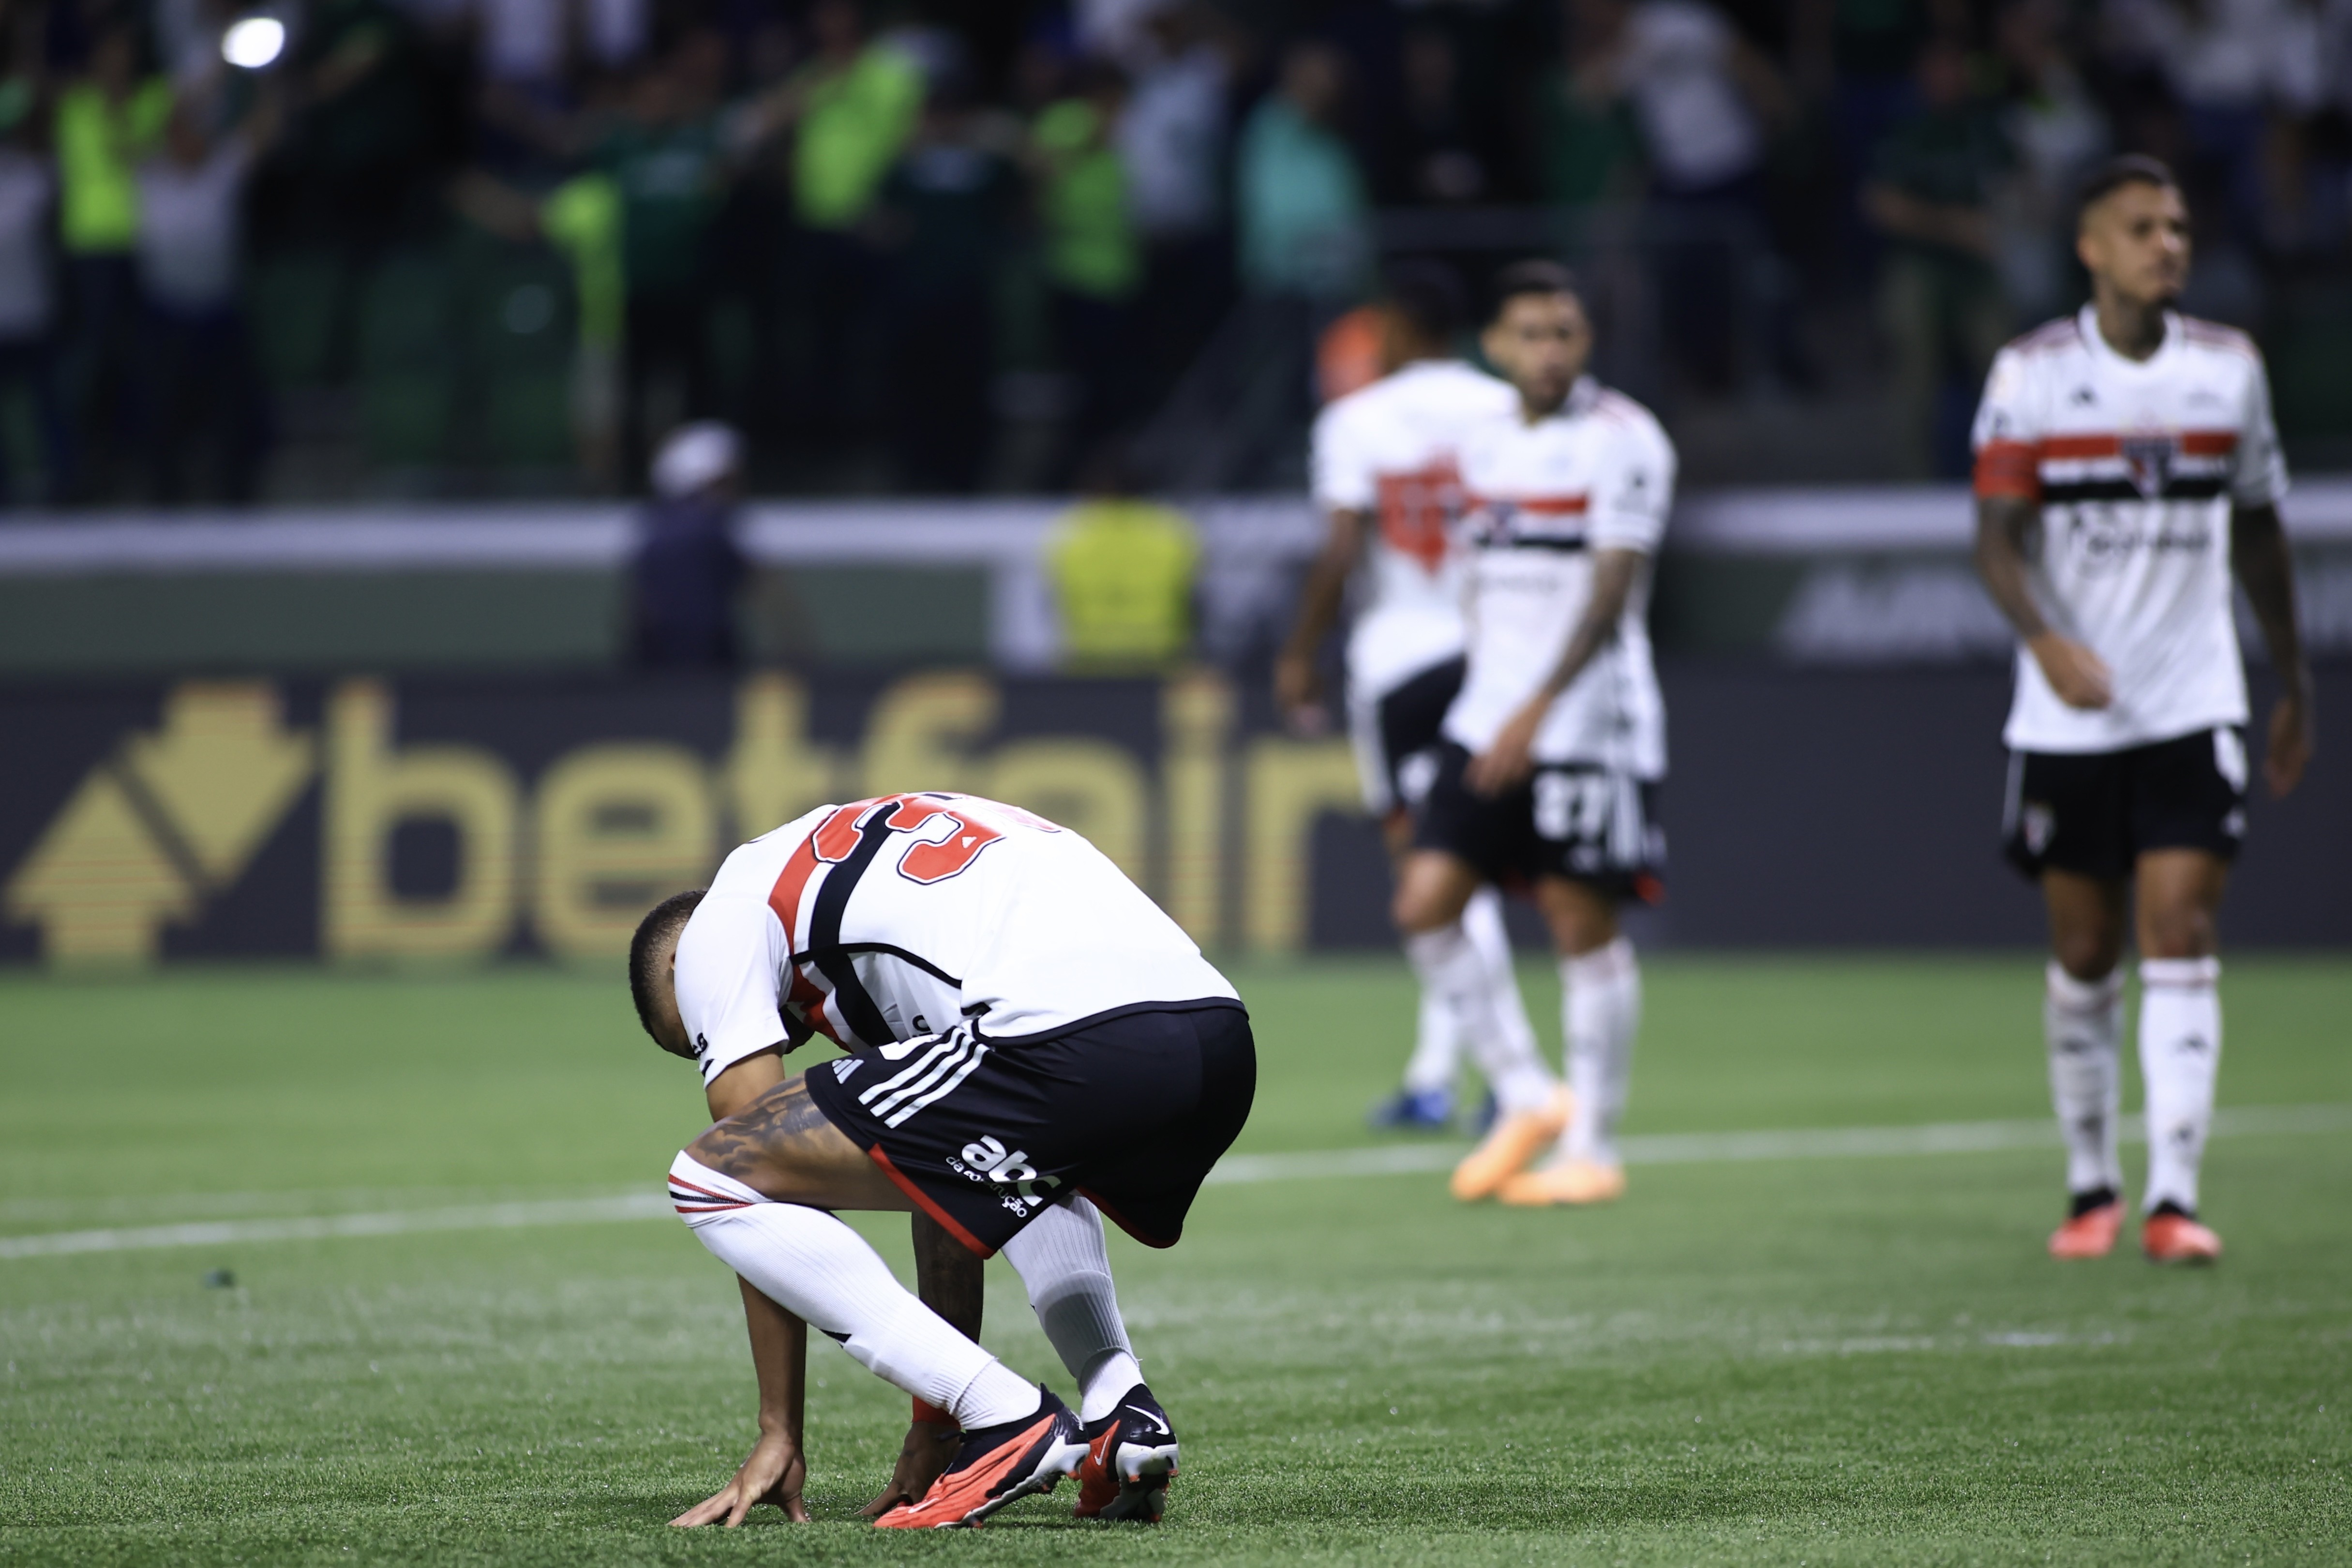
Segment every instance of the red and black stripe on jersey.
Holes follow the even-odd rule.
[[[2229,489],[2239,436],[2233,430],[2191,430],[2176,432],[2075,433],[2051,435],[2036,442],[1992,441],[1979,450],[1974,486],[1979,497],[2005,497],[2054,506],[2102,501],[2201,500],[2216,497]]]
[[[1545,550],[1573,553],[1589,549],[1589,538],[1582,520],[1590,512],[1590,497],[1579,493],[1551,497],[1533,497],[1507,499],[1480,497],[1474,499],[1477,520],[1474,537],[1479,548]]]
[[[920,970],[954,990],[963,982],[922,956],[886,941],[844,942],[843,926],[850,897],[897,834],[905,843],[894,864],[895,873],[918,884],[931,885],[963,874],[1003,834],[959,809],[954,796],[898,795],[860,801],[837,808],[794,850],[768,898],[794,949],[788,961],[785,999],[817,1031],[850,1049],[890,1042],[895,1032],[856,972],[854,957],[861,954],[884,954]],[[804,946],[799,935],[801,905],[812,880],[817,882]],[[915,835],[941,817],[954,825],[943,842]],[[1024,824],[1047,832],[1061,830],[1025,813],[1017,813]],[[822,988],[809,977],[812,970],[826,983]]]
[[[820,884],[811,914],[808,947],[792,956],[793,966],[813,965],[832,987],[829,1008],[855,1038],[868,1045],[888,1042],[892,1031],[857,975],[851,956],[841,942],[842,921],[851,894],[891,836],[890,820],[897,813],[895,801],[886,808],[878,805],[855,821],[856,846],[830,870]]]

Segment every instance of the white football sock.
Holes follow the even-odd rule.
[[[1504,916],[1503,900],[1499,890],[1489,884],[1481,886],[1465,907],[1463,929],[1480,955],[1487,975],[1492,1016],[1511,1057],[1540,1061],[1540,1048],[1517,984],[1515,958]]]
[[[1491,981],[1485,962],[1459,924],[1408,936],[1404,950],[1424,986],[1443,995],[1463,1031],[1463,1040],[1506,1113],[1541,1110],[1551,1099],[1557,1085],[1532,1049],[1517,1049],[1496,1016]]]
[[[2149,1211],[2167,1200],[2193,1215],[2197,1210],[2199,1173],[2212,1112],[2222,1029],[2217,986],[2221,967],[2217,957],[2142,960],[2139,1045],[2145,1091],[2149,1165],[2144,1207]]]
[[[851,1356],[887,1382],[935,1406],[949,1410],[966,1429],[1017,1420],[1039,1409],[1039,1391],[950,1325],[899,1284],[881,1258],[849,1227],[824,1210],[774,1201],[681,1152],[671,1168],[673,1200],[686,1194],[710,1194],[710,1208],[681,1207],[681,1216],[709,1249],[772,1301],[843,1343]]]
[[[1584,955],[1559,960],[1568,1073],[1575,1107],[1560,1145],[1565,1155],[1611,1166],[1622,1164],[1615,1132],[1627,1101],[1632,1051],[1640,1023],[1642,1002],[1640,970],[1632,943],[1622,936]]]
[[[1086,1198],[1073,1197],[1067,1204],[1046,1207],[1001,1249],[1021,1276],[1041,1326],[1081,1390],[1080,1419],[1090,1422],[1108,1414],[1126,1393],[1144,1379],[1118,1311],[1100,1214]]]
[[[1415,1047],[1405,1069],[1401,1086],[1413,1095],[1450,1090],[1457,1074],[1459,1028],[1445,998],[1433,987],[1422,987],[1417,1019]]]
[[[2123,983],[2119,970],[2094,982],[2077,979],[2053,960],[2047,965],[2043,1019],[2053,1104],[2067,1149],[2067,1189],[2077,1196],[2101,1189],[2120,1192],[2123,1179],[2116,1145],[2119,1111],[2119,1043],[2123,1019]]]

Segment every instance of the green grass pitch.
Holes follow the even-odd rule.
[[[752,1391],[732,1284],[680,1226],[663,1218],[0,1258],[0,1563],[2172,1563],[2352,1562],[2352,1138],[2308,1125],[2216,1139],[2205,1207],[2230,1246],[2218,1270],[2160,1272],[2132,1256],[2061,1267],[2040,1255],[2060,1198],[2054,1149],[1636,1166],[1626,1201],[1593,1213],[1457,1207],[1429,1174],[1212,1186],[1173,1252],[1113,1243],[1129,1325],[1186,1446],[1167,1524],[1156,1531],[1071,1521],[1070,1490],[1021,1505],[978,1536],[880,1536],[849,1517],[885,1478],[907,1405],[824,1342],[811,1354],[812,1526],[677,1532],[663,1522],[729,1475],[749,1437]],[[0,978],[0,1236],[657,1192],[668,1157],[702,1121],[693,1075],[642,1040],[614,980],[528,968],[428,979],[228,967],[102,983]],[[1632,1133],[1917,1124],[2044,1116],[2035,958],[1674,957],[1653,961]],[[1245,1152],[1360,1146],[1360,1113],[1402,1061],[1412,988],[1397,963],[1368,960],[1237,970],[1257,1022],[1264,1076]],[[2229,967],[2225,1105],[2352,1104],[2352,960],[2242,957]],[[1067,1385],[1004,1265],[992,1265],[987,1341],[1018,1368]],[[1530,1009],[1556,1040],[1556,988],[1539,965],[1527,972]],[[903,1268],[906,1228],[895,1216],[863,1226]]]

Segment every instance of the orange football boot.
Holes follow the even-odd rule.
[[[2106,1257],[2116,1243],[2123,1221],[2123,1209],[2119,1200],[2111,1200],[2069,1218],[2050,1236],[2047,1246],[2050,1256],[2062,1260],[2083,1260]]]
[[[2219,1235],[2184,1213],[2159,1213],[2149,1216],[2143,1224],[2142,1248],[2149,1260],[2159,1263],[2209,1264],[2218,1260],[2223,1249]]]
[[[1042,1386],[1040,1408],[1034,1416],[967,1432],[955,1459],[919,1500],[895,1508],[875,1520],[876,1528],[902,1529],[978,1527],[991,1515],[1019,1499],[1051,1490],[1087,1458],[1087,1447],[1076,1416],[1055,1396]]]
[[[1622,1166],[1603,1164],[1584,1158],[1570,1158],[1538,1170],[1523,1172],[1507,1179],[1496,1193],[1500,1203],[1524,1207],[1590,1205],[1612,1201],[1622,1197],[1627,1183]]]
[[[1494,1196],[1506,1182],[1521,1172],[1542,1149],[1558,1139],[1569,1121],[1574,1101],[1564,1085],[1556,1091],[1549,1103],[1540,1109],[1504,1113],[1481,1144],[1457,1165],[1449,1182],[1451,1193],[1460,1201],[1475,1201]]]

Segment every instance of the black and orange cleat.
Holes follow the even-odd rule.
[[[977,1527],[995,1512],[1022,1498],[1051,1490],[1062,1478],[1075,1471],[1089,1452],[1076,1416],[1055,1395],[1041,1386],[1038,1412],[1021,1419],[966,1432],[955,1458],[919,1500],[895,1508],[875,1520],[876,1528],[906,1529]]]
[[[1162,1518],[1169,1482],[1177,1475],[1179,1444],[1167,1416],[1145,1385],[1139,1384],[1123,1396],[1115,1410],[1083,1427],[1087,1451],[1076,1472],[1081,1490],[1074,1516],[1083,1519],[1129,1520],[1156,1523]]]

